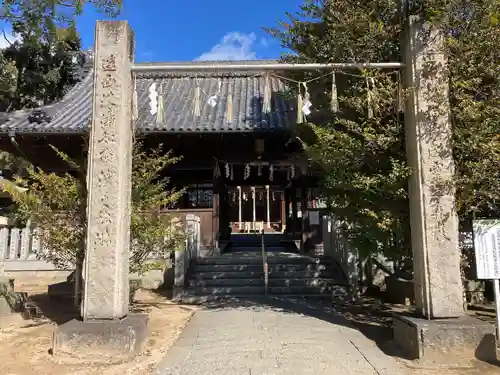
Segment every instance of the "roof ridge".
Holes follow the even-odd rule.
[[[245,65],[270,64],[274,64],[280,61],[277,59],[254,59],[250,60],[207,60],[199,61],[201,60],[185,61],[163,61],[143,62],[135,63],[135,65],[146,66],[160,66],[171,65],[200,66],[217,64],[220,65],[226,65],[241,64]]]

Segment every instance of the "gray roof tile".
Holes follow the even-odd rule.
[[[262,104],[265,82],[264,73],[239,71],[235,72],[220,70],[212,72],[201,71],[151,72],[136,74],[136,82],[138,102],[138,118],[135,125],[139,131],[148,132],[244,132],[285,130],[293,124],[294,114],[293,103],[285,99],[286,85],[280,80],[273,77],[269,79],[271,91],[271,113],[263,113]],[[47,117],[42,116],[38,122],[32,117],[33,110],[24,110],[1,114],[0,119],[0,134],[12,131],[19,133],[83,133],[88,127],[92,113],[93,74],[86,74],[83,80],[70,90],[62,100],[53,104],[40,108]],[[152,83],[156,84],[157,90],[161,88],[164,106],[163,121],[157,123],[156,116],[150,114],[149,89]],[[201,89],[201,116],[195,116],[193,111],[194,91],[197,84]],[[207,104],[207,97],[216,93],[221,85],[217,104],[214,108]],[[226,114],[229,91],[232,95],[232,121],[227,121]],[[186,64],[206,64],[207,62],[191,62]],[[253,64],[259,61],[244,62]]]

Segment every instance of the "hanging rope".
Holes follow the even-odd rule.
[[[193,115],[197,117],[201,115],[201,90],[198,84],[198,82],[196,82],[196,86],[194,89],[193,109]]]
[[[136,81],[134,78],[133,100],[132,103],[132,113],[133,119],[135,122],[138,118],[138,98]]]
[[[228,122],[232,122],[233,118],[233,102],[232,89],[230,86],[228,93],[226,105],[226,121]]]
[[[400,72],[398,72],[397,79],[397,95],[396,106],[395,110],[396,114],[400,112],[404,111],[404,95],[403,91],[402,78]]]
[[[373,115],[372,100],[371,96],[370,83],[368,77],[365,78],[366,83],[367,101],[367,117],[372,119]]]
[[[302,114],[303,101],[301,93],[301,83],[298,83],[298,87],[297,104],[297,124],[299,124],[303,123],[303,112]]]
[[[160,86],[158,94],[158,100],[157,98],[158,104],[158,108],[156,116],[156,123],[162,123],[164,120],[164,111],[163,92],[163,88],[161,83]]]
[[[270,113],[271,109],[271,91],[269,74],[266,74],[265,77],[264,90],[263,105],[262,112],[265,113]]]
[[[312,106],[312,104],[310,100],[310,94],[308,90],[307,84],[305,82],[301,85],[303,85],[305,93],[304,94],[303,104],[302,107],[303,117],[304,117],[308,116],[311,112],[310,109]]]

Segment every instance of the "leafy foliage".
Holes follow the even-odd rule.
[[[42,251],[39,256],[59,267],[69,267],[83,260],[86,224],[86,200],[85,171],[81,169],[78,175],[67,173],[60,175],[33,168],[28,169],[29,177],[17,179],[17,184],[27,188],[27,192],[21,192],[8,182],[3,182],[2,187],[11,194],[18,207],[18,215],[26,220],[31,220],[38,228]],[[179,198],[183,192],[166,189],[168,178],[164,176],[165,168],[178,161],[160,147],[147,154],[139,143],[134,146],[132,184],[131,245],[130,272],[143,273],[151,268],[161,267],[160,261],[166,258],[169,252],[181,246],[183,242],[183,234],[169,216],[161,214],[160,210],[168,206]],[[59,152],[60,156],[70,163],[73,168],[78,164],[65,155]],[[159,262],[150,262],[155,257]]]
[[[500,125],[500,51],[498,47],[500,40],[500,2],[496,0],[424,0],[413,2],[410,9],[402,9],[401,2],[393,0],[376,0],[368,2],[354,2],[346,0],[305,0],[297,14],[287,14],[288,19],[279,23],[277,28],[265,29],[280,40],[283,46],[293,52],[284,56],[283,60],[289,62],[362,62],[401,61],[401,42],[405,23],[409,15],[417,15],[439,27],[446,37],[444,49],[449,61],[450,102],[453,127],[453,143],[456,166],[457,205],[462,218],[475,214],[486,215],[498,214],[500,193],[499,143]],[[381,251],[390,256],[405,258],[409,253],[409,238],[407,180],[409,173],[405,156],[403,113],[395,110],[404,93],[398,90],[397,75],[367,70],[352,70],[349,74],[373,77],[375,84],[368,93],[366,79],[345,75],[338,81],[340,110],[334,117],[327,107],[331,84],[327,77],[310,88],[312,101],[316,110],[308,119],[312,123],[301,127],[298,132],[310,157],[324,169],[322,191],[334,214],[349,224],[351,238],[365,254]],[[318,75],[310,73],[294,73],[292,78],[303,80]],[[373,109],[373,117],[368,116],[368,108]]]
[[[116,16],[120,11],[123,4],[123,0],[18,0],[3,0],[0,6],[0,21],[12,24],[21,23],[25,24],[30,30],[35,30],[38,35],[46,35],[55,32],[56,29],[67,27],[72,24],[77,16],[81,15],[87,6],[92,6],[92,7],[108,16]]]
[[[397,103],[399,77],[397,72],[384,72],[369,70],[358,70],[336,75],[340,107],[339,111],[333,115],[329,108],[332,80],[330,75],[310,86],[311,98],[315,111],[308,119],[310,123],[299,128],[297,134],[303,140],[306,151],[313,161],[320,165],[323,171],[321,190],[335,216],[340,220],[350,224],[346,228],[351,240],[364,255],[379,251],[399,259],[407,255],[409,232],[407,221],[408,209],[407,180],[409,173],[406,163],[404,144],[404,127]],[[400,61],[398,41],[401,35],[400,17],[396,1],[379,0],[361,3],[340,0],[330,2],[306,1],[297,15],[289,15],[289,22],[281,22],[281,27],[266,30],[281,40],[283,46],[297,53],[283,56],[284,61],[309,63],[316,62]],[[311,72],[294,75],[294,79],[300,80],[313,78],[318,73]]]
[[[43,104],[47,104],[59,99],[66,93],[67,89],[77,83],[79,65],[80,39],[74,25],[64,29],[57,29],[55,33],[47,38],[41,38],[23,24],[14,25],[14,31],[21,38],[0,52],[0,70],[2,74],[0,80],[0,111],[8,111],[26,108],[34,108]]]

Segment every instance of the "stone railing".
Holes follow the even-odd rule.
[[[187,215],[185,223],[186,233],[185,245],[184,249],[175,252],[175,267],[174,265],[175,275],[174,286],[177,288],[182,288],[185,286],[186,276],[192,260],[199,256],[200,246],[200,239],[201,235],[200,230],[200,217],[191,214]]]
[[[350,285],[356,290],[359,282],[358,262],[359,257],[356,249],[351,247],[341,228],[342,223],[332,216],[328,216],[324,215],[322,222],[322,229],[324,250],[324,254],[331,257],[336,260],[342,269]]]
[[[40,254],[41,246],[39,238],[34,233],[34,229],[27,227],[21,228],[4,227],[0,229],[0,275],[4,272],[8,273],[12,272],[63,271],[71,271],[74,269],[61,269],[46,261],[40,259],[36,254]],[[176,263],[179,263],[179,271],[182,267],[182,277],[186,274],[191,260],[198,252],[200,248],[200,218],[194,215],[186,215],[185,227],[187,235],[185,242],[185,250],[176,253]],[[181,260],[177,259],[182,256]]]
[[[33,234],[31,228],[11,228],[5,227],[0,229],[0,261],[8,261],[21,260],[36,259],[35,255],[38,251],[40,247],[40,242]]]
[[[28,227],[22,228],[14,228],[4,227],[0,229],[0,271],[54,271],[58,270],[54,265],[38,258],[36,254],[40,253],[40,242],[38,237],[33,234],[33,229]]]

